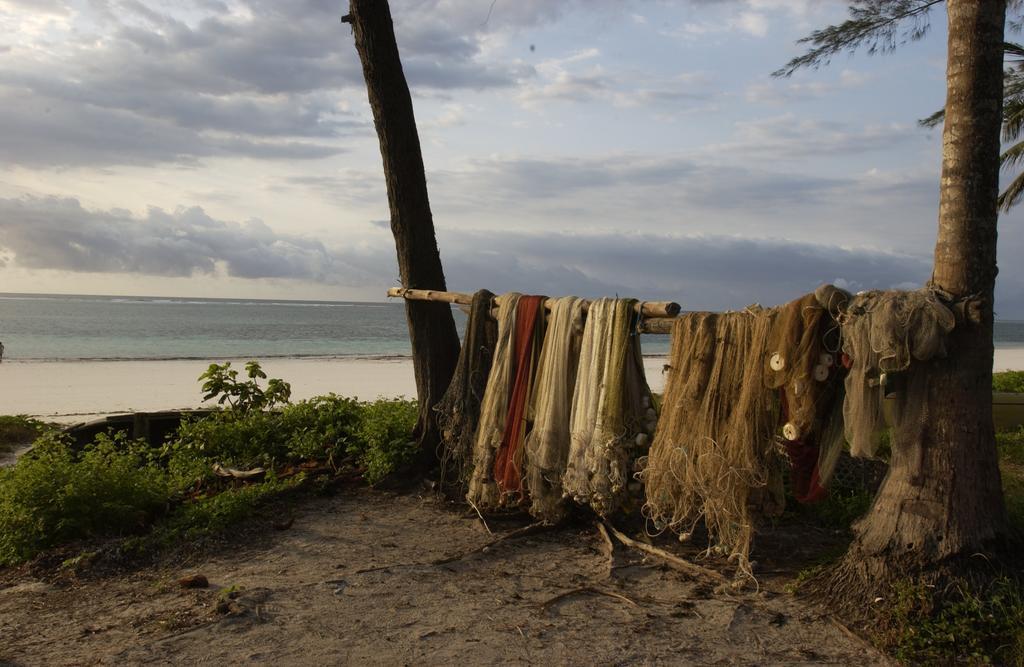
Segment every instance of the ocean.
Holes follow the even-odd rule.
[[[5,346],[5,361],[190,360],[300,358],[399,358],[411,355],[402,301],[377,303],[310,301],[20,294],[0,294],[0,340]],[[997,347],[1024,347],[1024,321],[997,321],[994,335]],[[668,336],[643,336],[644,355],[665,355],[668,350]],[[454,312],[460,332],[466,317],[456,308]]]

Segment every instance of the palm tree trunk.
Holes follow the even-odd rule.
[[[352,25],[356,48],[361,61],[382,155],[391,217],[391,227],[395,241],[401,282],[403,287],[446,291],[446,284],[436,240],[427,191],[425,172],[409,89],[402,68],[387,0],[351,0],[349,13],[343,20]],[[452,377],[460,350],[460,345],[450,305],[442,303],[409,300],[406,305],[419,405],[419,417],[416,432],[424,462],[434,460],[439,439],[433,407],[443,395]]]
[[[894,434],[890,470],[869,513],[855,527],[855,539],[832,581],[833,594],[848,595],[852,589],[869,595],[902,574],[933,570],[990,548],[1007,528],[994,435],[991,406],[993,293],[996,271],[996,233],[1002,93],[1002,54],[1005,0],[948,0],[947,104],[944,129],[939,221],[932,285],[955,296],[976,298],[972,316],[959,323],[951,336],[949,357],[929,363],[912,373],[905,392],[909,405],[927,405],[926,418]]]

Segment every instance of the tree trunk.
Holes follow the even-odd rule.
[[[403,73],[387,0],[350,0],[350,14],[342,19],[352,25],[356,48],[361,61],[382,155],[391,217],[391,227],[395,241],[402,287],[443,291],[447,289],[435,235],[428,198],[425,173],[410,93]],[[452,377],[460,350],[460,345],[450,305],[443,303],[409,300],[406,305],[419,405],[419,419],[415,431],[425,461],[434,460],[439,439],[433,407],[445,392]]]
[[[944,129],[939,221],[932,286],[958,297],[978,297],[981,309],[957,324],[949,340],[949,357],[921,365],[911,373],[902,399],[908,407],[925,406],[923,418],[904,425],[893,434],[891,468],[868,515],[855,526],[855,539],[837,574],[867,593],[906,573],[933,570],[991,547],[1007,528],[992,421],[993,291],[996,272],[996,233],[1002,91],[1002,49],[1005,12],[1005,0],[948,0],[947,102]]]

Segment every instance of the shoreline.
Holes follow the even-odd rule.
[[[23,414],[50,421],[76,423],[114,414],[209,407],[213,402],[203,402],[198,376],[211,364],[230,361],[240,369],[249,358],[227,359],[103,360],[45,361],[6,360],[0,364],[0,414]],[[339,357],[255,357],[269,377],[282,379],[292,385],[292,400],[297,401],[331,393],[368,400],[384,397],[415,397],[415,383],[411,356],[365,357]],[[1024,369],[1024,347],[996,347],[993,371]],[[668,358],[662,355],[645,355],[643,360],[649,385],[654,393],[663,391],[665,379],[662,370]]]

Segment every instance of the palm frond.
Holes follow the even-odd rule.
[[[998,197],[998,208],[1005,213],[1018,203],[1024,195],[1024,173],[1021,173],[1014,179]]]
[[[1000,155],[1000,163],[1001,169],[1009,169],[1019,165],[1024,158],[1024,142],[1019,142],[1009,148]]]

